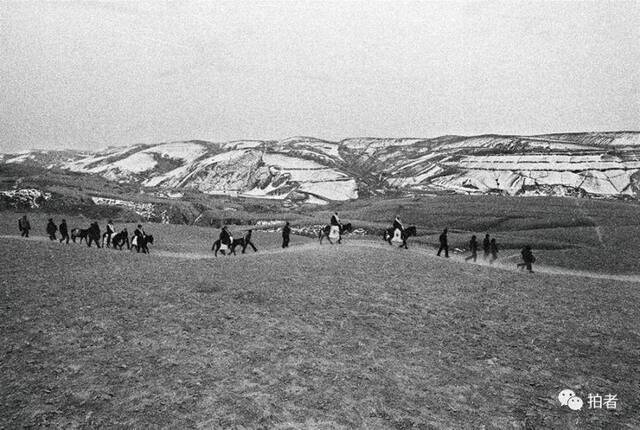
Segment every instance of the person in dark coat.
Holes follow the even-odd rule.
[[[90,248],[92,242],[95,242],[96,246],[96,247],[100,248],[100,230],[99,226],[97,222],[93,222],[95,223],[92,223],[88,230],[89,230],[87,236],[87,243]]]
[[[471,239],[469,243],[469,248],[471,252],[471,255],[465,258],[465,261],[469,261],[469,260],[473,259],[473,262],[476,262],[477,258],[478,243],[475,235],[472,235]]]
[[[490,242],[490,252],[491,256],[490,263],[492,263],[497,259],[498,249],[497,243],[495,238],[492,238]]]
[[[439,257],[441,253],[444,249],[446,259],[447,258],[449,258],[448,249],[448,241],[447,234],[448,230],[449,229],[445,228],[439,237],[440,246],[439,247],[437,254]]]
[[[523,263],[519,263],[518,262],[517,267],[522,269],[522,268],[526,267],[527,270],[531,273],[533,273],[532,269],[532,265],[535,261],[535,258],[532,253],[531,246],[527,245],[521,249],[521,254],[523,261]]]
[[[484,239],[483,242],[484,260],[487,260],[489,257],[491,249],[490,239],[490,235],[488,234],[486,234]]]
[[[26,215],[22,215],[24,216],[20,219],[18,223],[20,232],[22,237],[29,237],[29,231],[31,227],[29,220],[28,220]]]
[[[244,238],[244,242],[243,246],[242,253],[245,253],[247,247],[250,245],[254,251],[254,252],[258,252],[256,247],[251,240],[252,233],[252,229],[250,229],[245,233]]]
[[[231,244],[231,236],[228,230],[227,226],[223,226],[220,233],[219,239],[221,244],[226,245],[228,245],[227,246]]]
[[[66,240],[67,245],[69,242],[69,237],[67,224],[65,219],[63,219],[59,227],[59,229],[61,236],[60,243],[61,243]]]
[[[339,226],[341,225],[339,217],[337,212],[335,212],[332,216],[330,221],[330,225],[335,226]]]
[[[282,249],[288,247],[290,238],[290,233],[291,231],[289,222],[286,222],[285,226],[283,227],[282,234],[283,241],[282,245]]]
[[[53,241],[57,239],[56,238],[57,227],[54,222],[52,218],[50,218],[47,225],[46,230],[47,234],[49,235],[49,239]]]

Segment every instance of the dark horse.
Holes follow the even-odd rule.
[[[71,238],[75,244],[77,238],[81,239],[80,240],[80,244],[83,240],[87,241],[87,237],[89,233],[89,229],[83,229],[75,228],[71,230]]]
[[[121,250],[125,243],[126,243],[127,247],[127,250],[131,248],[129,240],[128,233],[127,229],[125,228],[119,233],[113,235],[111,239],[111,244],[115,250],[116,248]]]
[[[131,250],[136,249],[137,252],[140,252],[141,249],[143,253],[149,253],[148,244],[153,244],[154,240],[152,235],[148,235],[144,236],[139,236],[137,237],[135,245],[131,245]]]
[[[332,225],[326,225],[325,227],[319,230],[318,236],[320,240],[320,245],[325,237],[326,237],[332,245],[333,243],[329,237]],[[337,243],[341,244],[342,234],[346,232],[351,232],[353,229],[351,223],[341,224],[339,231],[339,237]]]
[[[239,238],[234,238],[230,244],[228,244],[229,248],[229,255],[233,254],[236,255],[235,248],[239,246],[244,250],[246,247],[245,242],[243,237]],[[221,244],[220,238],[213,243],[212,249],[214,252],[214,256],[218,257],[216,256],[219,250],[224,256],[226,251],[220,250]]]
[[[407,239],[412,236],[416,236],[417,232],[415,226],[411,226],[403,230],[401,234],[402,244],[398,247],[403,247],[408,250],[407,243]],[[392,227],[385,230],[383,234],[383,239],[392,245],[392,240],[396,229]]]

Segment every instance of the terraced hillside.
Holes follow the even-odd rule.
[[[473,194],[544,195],[563,195],[625,198],[638,199],[640,163],[640,132],[606,132],[525,136],[507,136],[491,135],[470,137],[448,136],[429,139],[407,139],[355,138],[334,142],[307,137],[295,137],[277,141],[238,141],[223,143],[200,141],[177,142],[112,148],[98,152],[38,151],[0,155],[0,163],[7,165],[16,164],[98,176],[115,182],[132,184],[142,188],[157,188],[175,191],[193,191],[207,194],[275,199],[320,204],[394,192],[409,193],[451,192]]]

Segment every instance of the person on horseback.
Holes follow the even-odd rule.
[[[143,230],[142,225],[139,224],[134,232],[134,237],[137,237],[142,238],[146,235]]]
[[[337,231],[337,236],[339,240],[341,237],[342,229],[342,225],[340,221],[340,219],[337,212],[336,213],[335,211],[330,220],[330,233],[331,237],[335,238],[336,237],[333,232]]]
[[[401,233],[404,232],[404,229],[400,219],[398,215],[397,214],[393,222],[393,226],[394,230],[397,229],[399,229]]]
[[[223,226],[220,233],[219,239],[222,245],[229,245],[231,242],[232,238],[228,230],[227,226]]]
[[[131,245],[139,247],[140,244],[145,235],[142,225],[139,224],[134,232],[133,237],[133,239]]]
[[[337,212],[335,212],[332,216],[330,221],[330,225],[335,226],[341,227],[341,223]]]

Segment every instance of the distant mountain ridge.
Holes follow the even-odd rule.
[[[114,181],[136,184],[142,187],[172,190],[192,190],[210,194],[277,199],[319,204],[393,192],[419,193],[423,192],[498,193],[513,195],[567,195],[639,199],[640,185],[640,132],[571,133],[527,136],[484,135],[480,136],[445,136],[434,138],[351,138],[335,142],[309,137],[293,137],[277,141],[244,140],[221,143],[196,140],[155,144],[142,144],[95,151],[25,151],[15,154],[0,154],[0,164],[19,164],[99,176]]]

